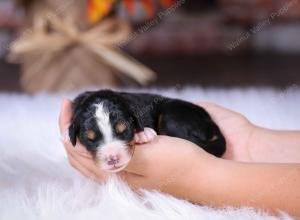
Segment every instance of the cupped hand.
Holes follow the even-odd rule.
[[[138,189],[140,188],[153,189],[173,195],[179,198],[196,201],[195,195],[195,191],[191,190],[192,188],[200,190],[196,193],[198,199],[201,195],[205,196],[207,186],[206,184],[211,172],[214,173],[213,169],[220,159],[204,151],[203,149],[191,142],[186,140],[167,136],[158,136],[150,143],[136,146],[134,154],[128,166],[120,174],[131,186]]]
[[[215,183],[209,182],[213,175],[222,176],[222,171],[218,168],[223,166],[223,160],[210,155],[198,146],[186,140],[172,137],[162,136],[158,136],[155,140],[150,143],[136,146],[135,152],[131,161],[125,170],[121,174],[126,181],[132,186],[139,188],[156,189],[173,195],[182,198],[193,201],[199,201],[199,198],[207,198],[206,191],[209,191],[209,186]],[[246,119],[243,115],[217,105],[208,103],[197,103],[201,106],[206,109],[216,123],[220,128],[227,142],[227,149],[223,158],[238,161],[251,161],[248,150],[251,137],[256,127]]]
[[[215,104],[204,102],[198,102],[197,104],[205,109],[210,115],[214,121],[220,128],[222,133],[225,137],[226,141],[226,151],[222,158],[231,160],[247,162],[253,162],[253,158],[251,156],[249,152],[255,133],[258,128],[253,124],[244,116],[238,113]]]
[[[95,163],[92,156],[78,140],[75,148],[71,143],[68,137],[68,129],[71,123],[72,113],[72,104],[71,100],[65,99],[62,104],[61,111],[59,118],[59,126],[63,144],[65,148],[68,158],[70,164],[81,173],[86,176],[98,182],[102,182],[106,179],[109,174],[102,171]]]
[[[208,157],[210,156],[199,147],[188,141],[176,138],[162,136],[158,136],[157,139],[150,143],[142,145],[137,145],[133,158],[127,169],[122,175],[126,177],[129,182],[136,186],[156,185],[156,187],[161,188],[167,187],[170,191],[176,184],[185,185],[181,182],[176,182],[181,178],[175,178],[178,173],[184,174],[188,174],[194,169],[198,170],[195,161],[200,159],[192,159],[198,155]],[[248,146],[251,135],[255,126],[250,123],[247,119],[240,114],[216,105],[208,103],[199,103],[199,105],[205,108],[219,126],[227,141],[227,149],[224,158],[229,159],[243,161],[250,161],[248,153]],[[106,179],[109,174],[102,171],[95,163],[90,153],[78,142],[74,148],[68,138],[64,138],[63,143],[67,153],[70,164],[76,169],[84,175],[97,181],[101,182]],[[59,122],[60,131],[63,136],[68,137],[66,134],[71,121],[72,115],[71,101],[67,99],[63,101]],[[189,179],[188,176],[182,179]]]

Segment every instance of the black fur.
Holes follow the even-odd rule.
[[[177,99],[173,99],[157,95],[141,93],[134,93],[116,92],[109,90],[102,90],[94,92],[87,92],[82,94],[75,99],[73,103],[73,116],[72,123],[69,129],[69,133],[72,144],[75,145],[77,136],[82,144],[86,146],[89,151],[93,151],[101,142],[101,134],[95,128],[96,124],[93,117],[94,109],[93,105],[102,101],[110,113],[110,121],[113,126],[120,120],[126,124],[127,130],[122,135],[114,133],[114,135],[128,143],[132,141],[135,132],[141,131],[146,127],[152,128],[160,135],[165,135],[182,138],[190,141],[198,145],[208,152],[218,157],[222,156],[226,149],[226,144],[225,139],[217,125],[212,120],[208,113],[202,108],[191,103]],[[86,139],[82,134],[89,129],[95,130],[97,138],[92,142]]]

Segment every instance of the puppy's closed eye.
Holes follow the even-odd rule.
[[[84,133],[85,137],[89,139],[90,140],[94,140],[96,138],[96,134],[93,130],[89,130]]]
[[[120,134],[124,132],[127,128],[125,122],[120,121],[120,122],[117,123],[115,127],[117,133]]]

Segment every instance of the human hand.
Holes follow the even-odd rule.
[[[124,180],[131,186],[138,189],[140,188],[153,189],[173,195],[179,198],[186,199],[192,201],[198,201],[200,197],[206,198],[207,187],[211,186],[207,177],[210,176],[213,169],[219,161],[223,160],[215,157],[193,143],[186,140],[167,136],[157,136],[152,142],[136,146],[134,154],[128,166],[123,171],[119,173]],[[218,175],[214,173],[213,176]],[[194,192],[198,190],[196,194]]]
[[[67,132],[69,127],[71,123],[72,113],[72,102],[68,99],[64,99],[62,105],[61,112],[59,118],[59,124],[60,132],[63,138],[62,142],[65,148],[70,164],[81,173],[86,176],[98,182],[102,182],[106,179],[109,174],[102,171],[95,163],[92,156],[80,142],[78,139],[76,146],[74,148],[69,139]]]
[[[196,145],[186,140],[165,136],[158,136],[150,143],[144,144],[136,147],[135,154],[127,167],[120,174],[131,186],[137,189],[143,188],[152,190],[156,190],[173,195],[178,198],[213,207],[222,207],[227,206],[238,207],[249,206],[257,208],[277,214],[279,209],[292,215],[299,216],[299,190],[297,190],[300,182],[300,164],[264,163],[244,163],[215,157]],[[284,187],[281,186],[284,179]]]
[[[211,115],[216,122],[220,127],[226,139],[227,143],[227,150],[223,158],[229,159],[240,160],[247,160],[247,151],[246,142],[243,142],[244,138],[251,133],[251,127],[253,126],[246,118],[239,114],[231,111],[222,107],[213,104],[205,103],[200,103],[200,105],[206,109]],[[79,142],[74,148],[68,139],[64,139],[63,143],[67,153],[70,164],[76,169],[86,176],[96,180],[100,182],[106,179],[108,174],[100,170],[96,165],[91,154]],[[66,133],[71,121],[72,113],[71,104],[72,104],[70,100],[64,100],[62,106],[61,113],[59,119],[59,123],[61,134]],[[161,144],[162,140],[166,140],[166,137],[163,138],[159,137],[160,141],[155,145]],[[171,145],[176,145],[175,140]],[[178,141],[179,139],[175,139]]]
[[[202,183],[198,181],[204,180],[203,187],[195,186],[195,189],[207,189],[211,184],[207,184],[208,176],[213,176],[208,172],[218,172],[219,169],[214,169],[223,161],[207,153],[198,146],[188,141],[182,139],[164,136],[158,136],[155,140],[150,143],[137,146],[133,158],[123,173],[121,174],[128,183],[137,188],[157,189],[164,192],[174,195],[181,198],[186,198],[192,201],[197,201],[205,191],[200,190],[196,195],[190,194],[192,186],[197,176],[197,185]],[[227,142],[227,149],[223,158],[232,160],[243,161],[252,161],[248,151],[250,144],[250,139],[256,127],[242,115],[238,113],[217,105],[209,103],[197,103],[201,106],[206,109],[213,119],[219,126]],[[220,174],[214,173],[218,176],[222,175],[220,171]]]
[[[131,187],[137,188],[155,189],[188,200],[197,202],[199,198],[207,198],[204,191],[212,191],[206,188],[209,184],[205,184],[206,178],[195,181],[195,178],[201,174],[201,178],[205,176],[211,171],[211,167],[216,165],[215,159],[220,160],[207,153],[196,145],[186,140],[172,137],[162,136],[158,136],[150,143],[136,146],[135,152],[132,159],[127,167],[118,174],[128,182]],[[81,173],[87,177],[92,179],[100,183],[106,180],[109,174],[102,171],[95,163],[90,153],[78,142],[74,148],[68,138],[64,138],[63,142],[70,164]],[[66,132],[70,124],[72,115],[71,100],[64,100],[59,118],[59,123],[60,131],[62,135]],[[200,192],[196,193],[190,188],[198,189],[202,189]],[[194,188],[193,184],[197,184]]]
[[[278,209],[288,211],[292,214],[299,215],[297,207],[299,197],[291,195],[290,189],[296,189],[299,184],[292,172],[299,173],[299,165],[275,164],[269,164],[240,163],[214,157],[196,145],[186,140],[164,136],[158,136],[150,143],[136,146],[136,150],[130,163],[120,174],[130,185],[136,188],[156,189],[173,195],[180,198],[207,205],[224,207],[224,205],[235,206],[248,205],[273,211]],[[219,106],[207,103],[200,103],[210,114],[215,122],[219,125],[227,141],[227,151],[224,158],[238,160],[251,161],[248,150],[252,141],[254,133],[259,129],[248,121],[244,116]],[[96,165],[91,155],[79,142],[74,148],[66,137],[63,142],[67,152],[70,164],[86,176],[100,182],[106,179],[108,174],[103,172]],[[287,174],[293,177],[291,180],[287,179],[284,190],[269,191],[263,198],[257,199],[249,199],[257,192],[261,192],[269,187],[270,182]],[[66,133],[72,117],[71,100],[64,100],[59,120],[61,134]],[[291,133],[287,134],[282,134],[279,138],[283,135],[287,135],[289,139],[293,139],[296,147],[298,146],[299,132]],[[282,203],[281,201],[288,198],[290,202]],[[269,141],[270,135],[267,135]]]
[[[233,160],[247,162],[254,162],[249,150],[250,146],[251,147],[253,136],[258,127],[253,124],[244,116],[238,113],[215,104],[204,102],[198,102],[197,104],[202,107],[210,114],[212,118],[219,127],[226,140],[226,151],[222,158]]]

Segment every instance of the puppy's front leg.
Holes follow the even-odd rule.
[[[144,143],[151,142],[157,135],[156,131],[151,128],[146,127],[145,129],[144,127],[144,131],[139,132],[135,134],[134,139],[135,143],[141,144]]]

